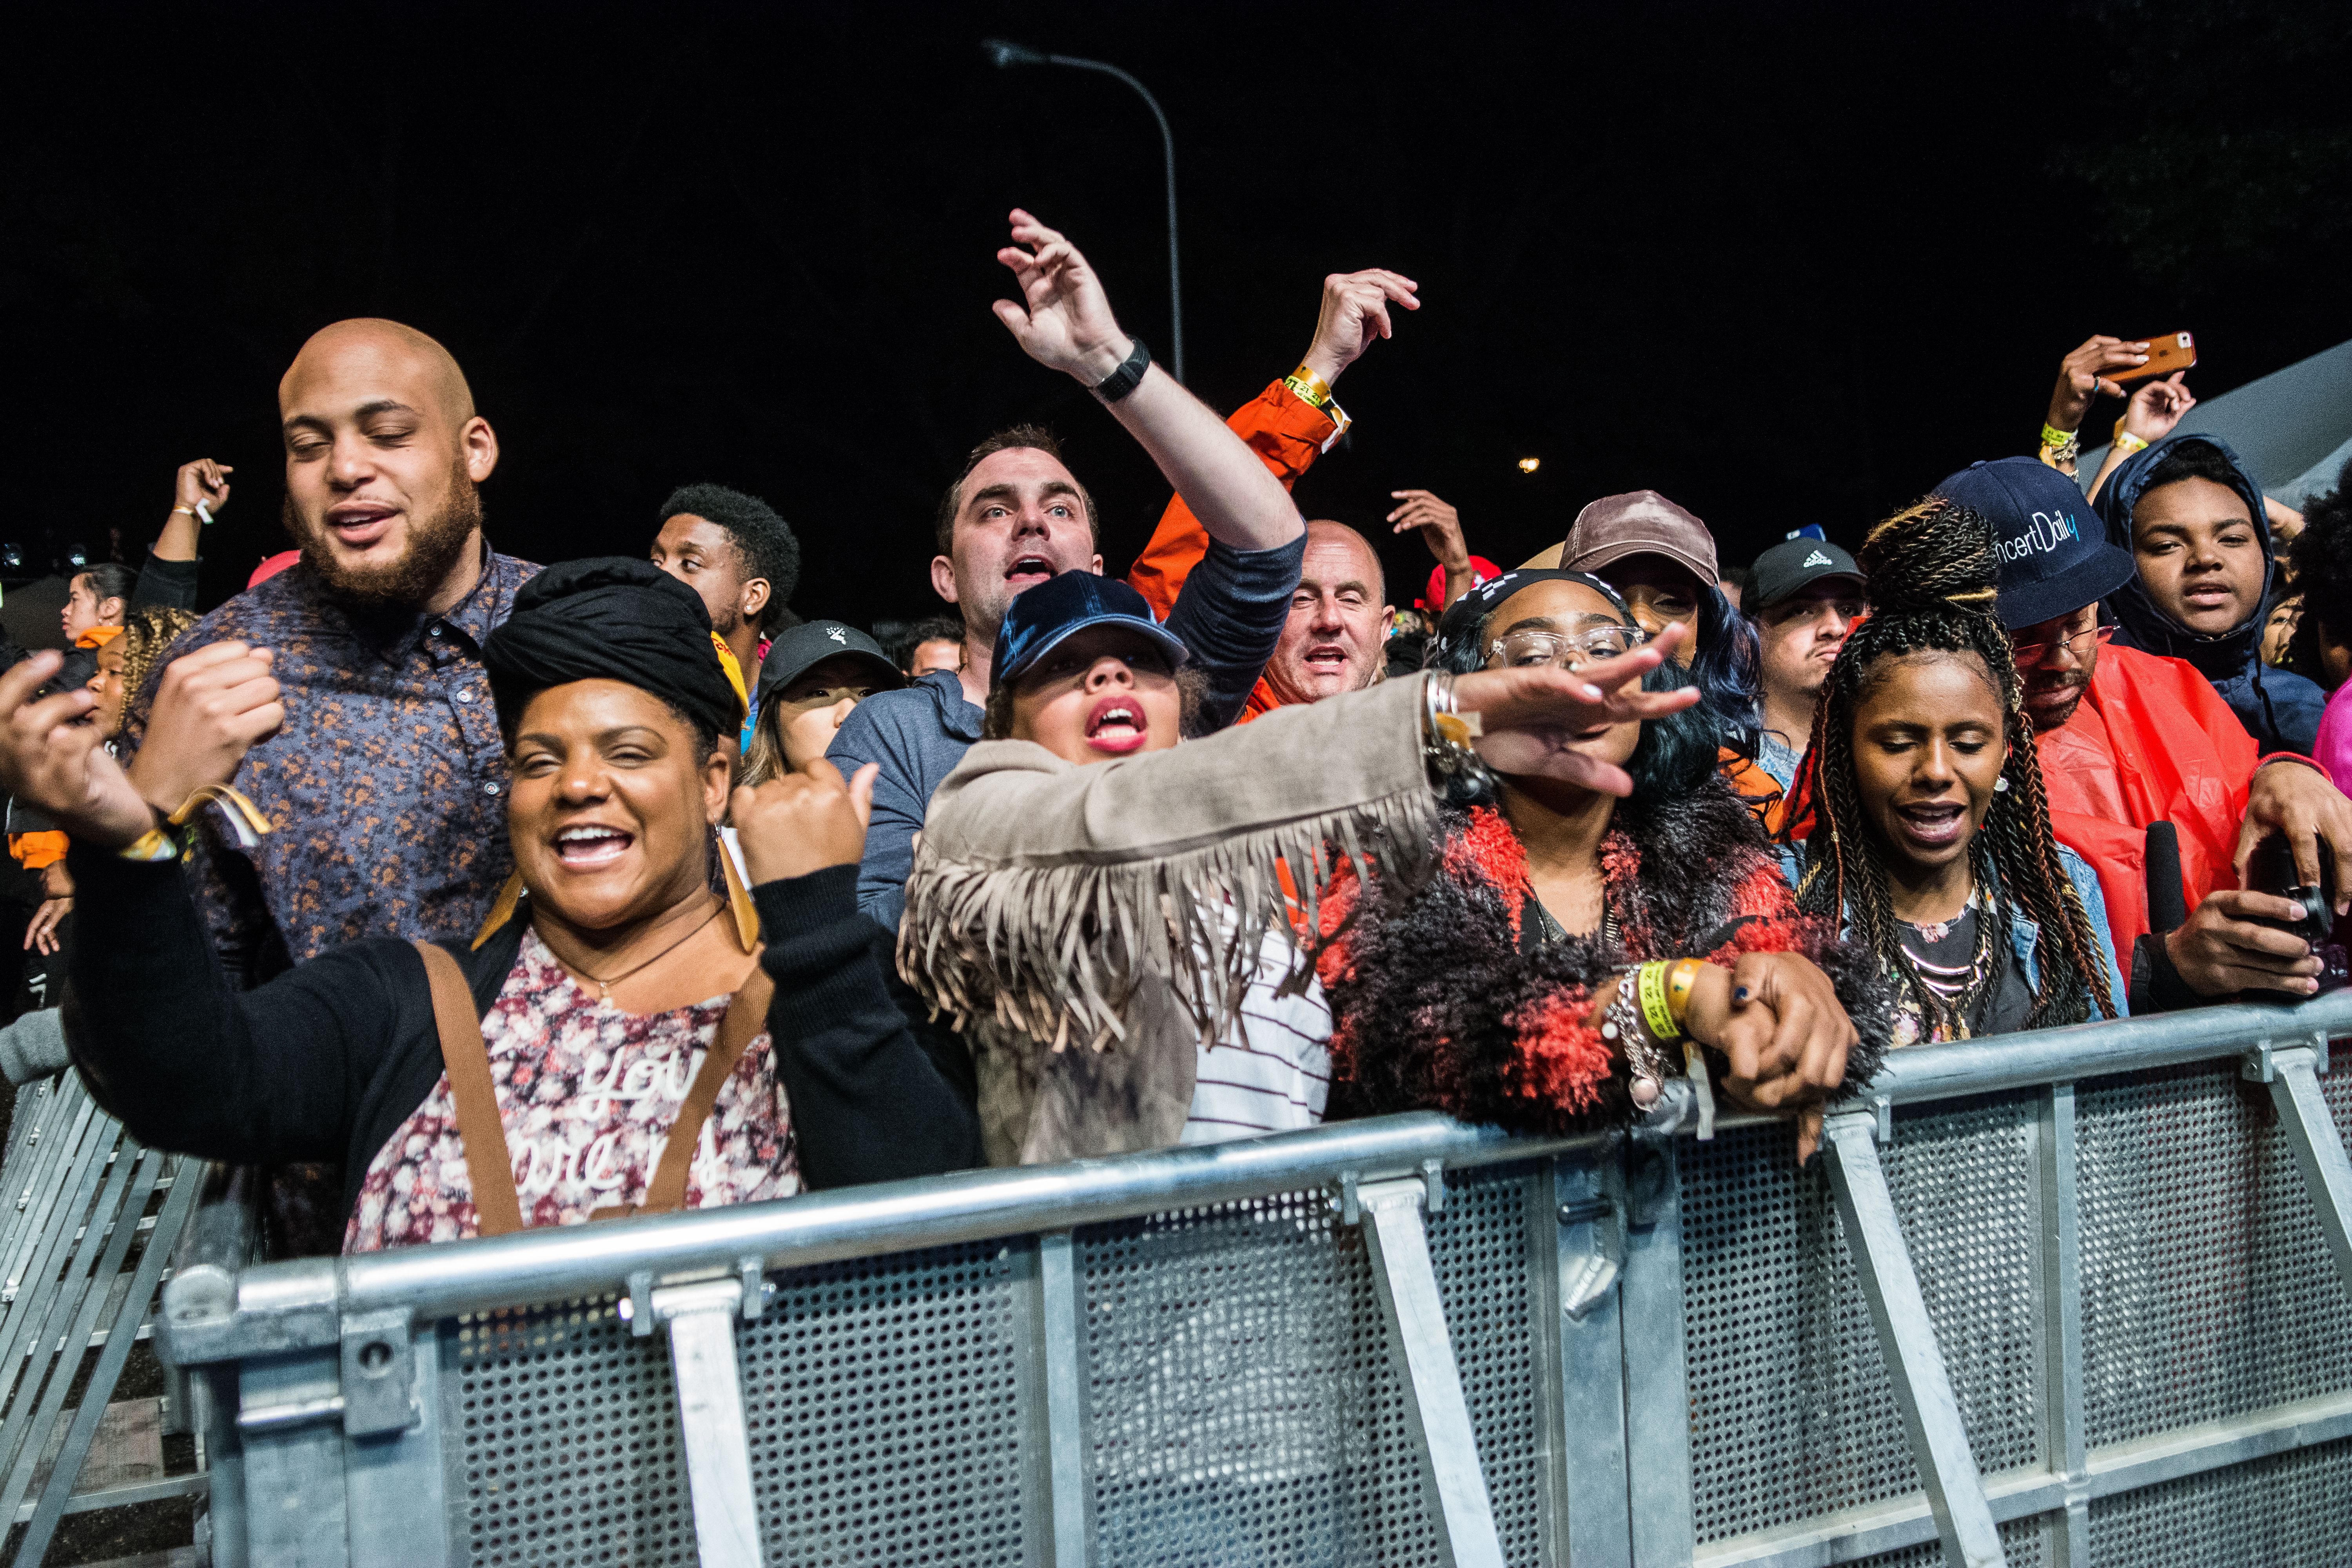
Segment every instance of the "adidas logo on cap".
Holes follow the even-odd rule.
[[[1822,552],[1815,550],[1809,553],[1801,564],[1804,567],[1808,568],[1819,565],[1825,566],[1834,564],[1831,558]]]

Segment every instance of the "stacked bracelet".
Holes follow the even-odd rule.
[[[2147,448],[2151,443],[2127,431],[2125,427],[2128,416],[2117,419],[2113,431],[2113,447],[2119,455],[2127,457]]]
[[[1605,1008],[1600,1032],[1603,1040],[1615,1045],[1625,1060],[1632,1079],[1631,1095],[1634,1103],[1644,1110],[1656,1103],[1663,1090],[1665,1061],[1643,1027],[1643,1011],[1637,997],[1639,970],[1627,970],[1620,973],[1615,994]]]
[[[1424,676],[1424,699],[1422,727],[1423,757],[1433,786],[1442,791],[1459,780],[1482,781],[1492,776],[1470,742],[1482,733],[1477,713],[1460,713],[1454,693],[1454,676],[1449,671],[1429,671]]]
[[[2043,463],[2053,468],[2071,468],[2080,458],[2079,431],[2062,431],[2045,423],[2042,428],[2039,456]]]
[[[1333,397],[1331,385],[1325,378],[1303,363],[1286,378],[1284,384],[1293,394],[1318,409],[1328,412]]]

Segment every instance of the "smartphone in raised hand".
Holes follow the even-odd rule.
[[[2149,337],[2147,362],[2138,366],[2107,373],[2105,379],[2119,384],[2127,384],[2192,368],[2197,363],[2197,353],[2193,335],[2188,331]]]

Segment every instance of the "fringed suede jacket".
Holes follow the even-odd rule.
[[[1403,680],[1269,714],[1252,724],[1170,750],[1080,768],[1027,742],[982,742],[934,795],[910,881],[898,957],[904,980],[974,1038],[982,1127],[996,1126],[992,1159],[1046,1111],[1062,1077],[1098,1093],[1097,1056],[1192,1055],[1195,1041],[1224,1031],[1270,931],[1315,931],[1321,940],[1297,948],[1292,984],[1317,969],[1335,1013],[1333,1112],[1360,1115],[1425,1108],[1515,1130],[1558,1133],[1633,1119],[1626,1066],[1587,1023],[1596,987],[1630,962],[1688,954],[1729,963],[1744,951],[1798,951],[1827,971],[1864,1041],[1847,1063],[1849,1090],[1874,1072],[1890,1024],[1887,995],[1869,960],[1800,913],[1760,827],[1718,779],[1677,800],[1622,803],[1603,850],[1609,919],[1601,934],[1542,940],[1518,839],[1493,809],[1444,810],[1425,773],[1422,681]],[[1115,1093],[1096,1107],[1096,1123],[1130,1114]],[[1135,1130],[1117,1148],[1173,1142]],[[1097,1150],[1039,1150],[1032,1139],[1025,1159]]]

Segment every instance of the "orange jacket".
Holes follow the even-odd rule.
[[[2068,723],[2036,738],[2054,834],[2096,868],[2122,973],[2129,975],[2135,941],[2150,930],[2146,886],[2145,828],[2152,821],[2169,820],[2177,826],[2186,908],[2193,910],[2211,889],[2236,886],[2233,858],[2253,774],[2263,760],[2256,743],[2209,680],[2189,663],[2113,644],[2100,649],[2092,686]]]
[[[1307,471],[1338,433],[1338,426],[1326,413],[1301,400],[1278,379],[1232,416],[1227,423],[1287,489]],[[1127,576],[1128,583],[1141,594],[1162,621],[1168,616],[1191,571],[1205,554],[1210,537],[1180,495],[1172,497],[1154,534]],[[1261,676],[1236,722],[1246,722],[1282,703]]]

